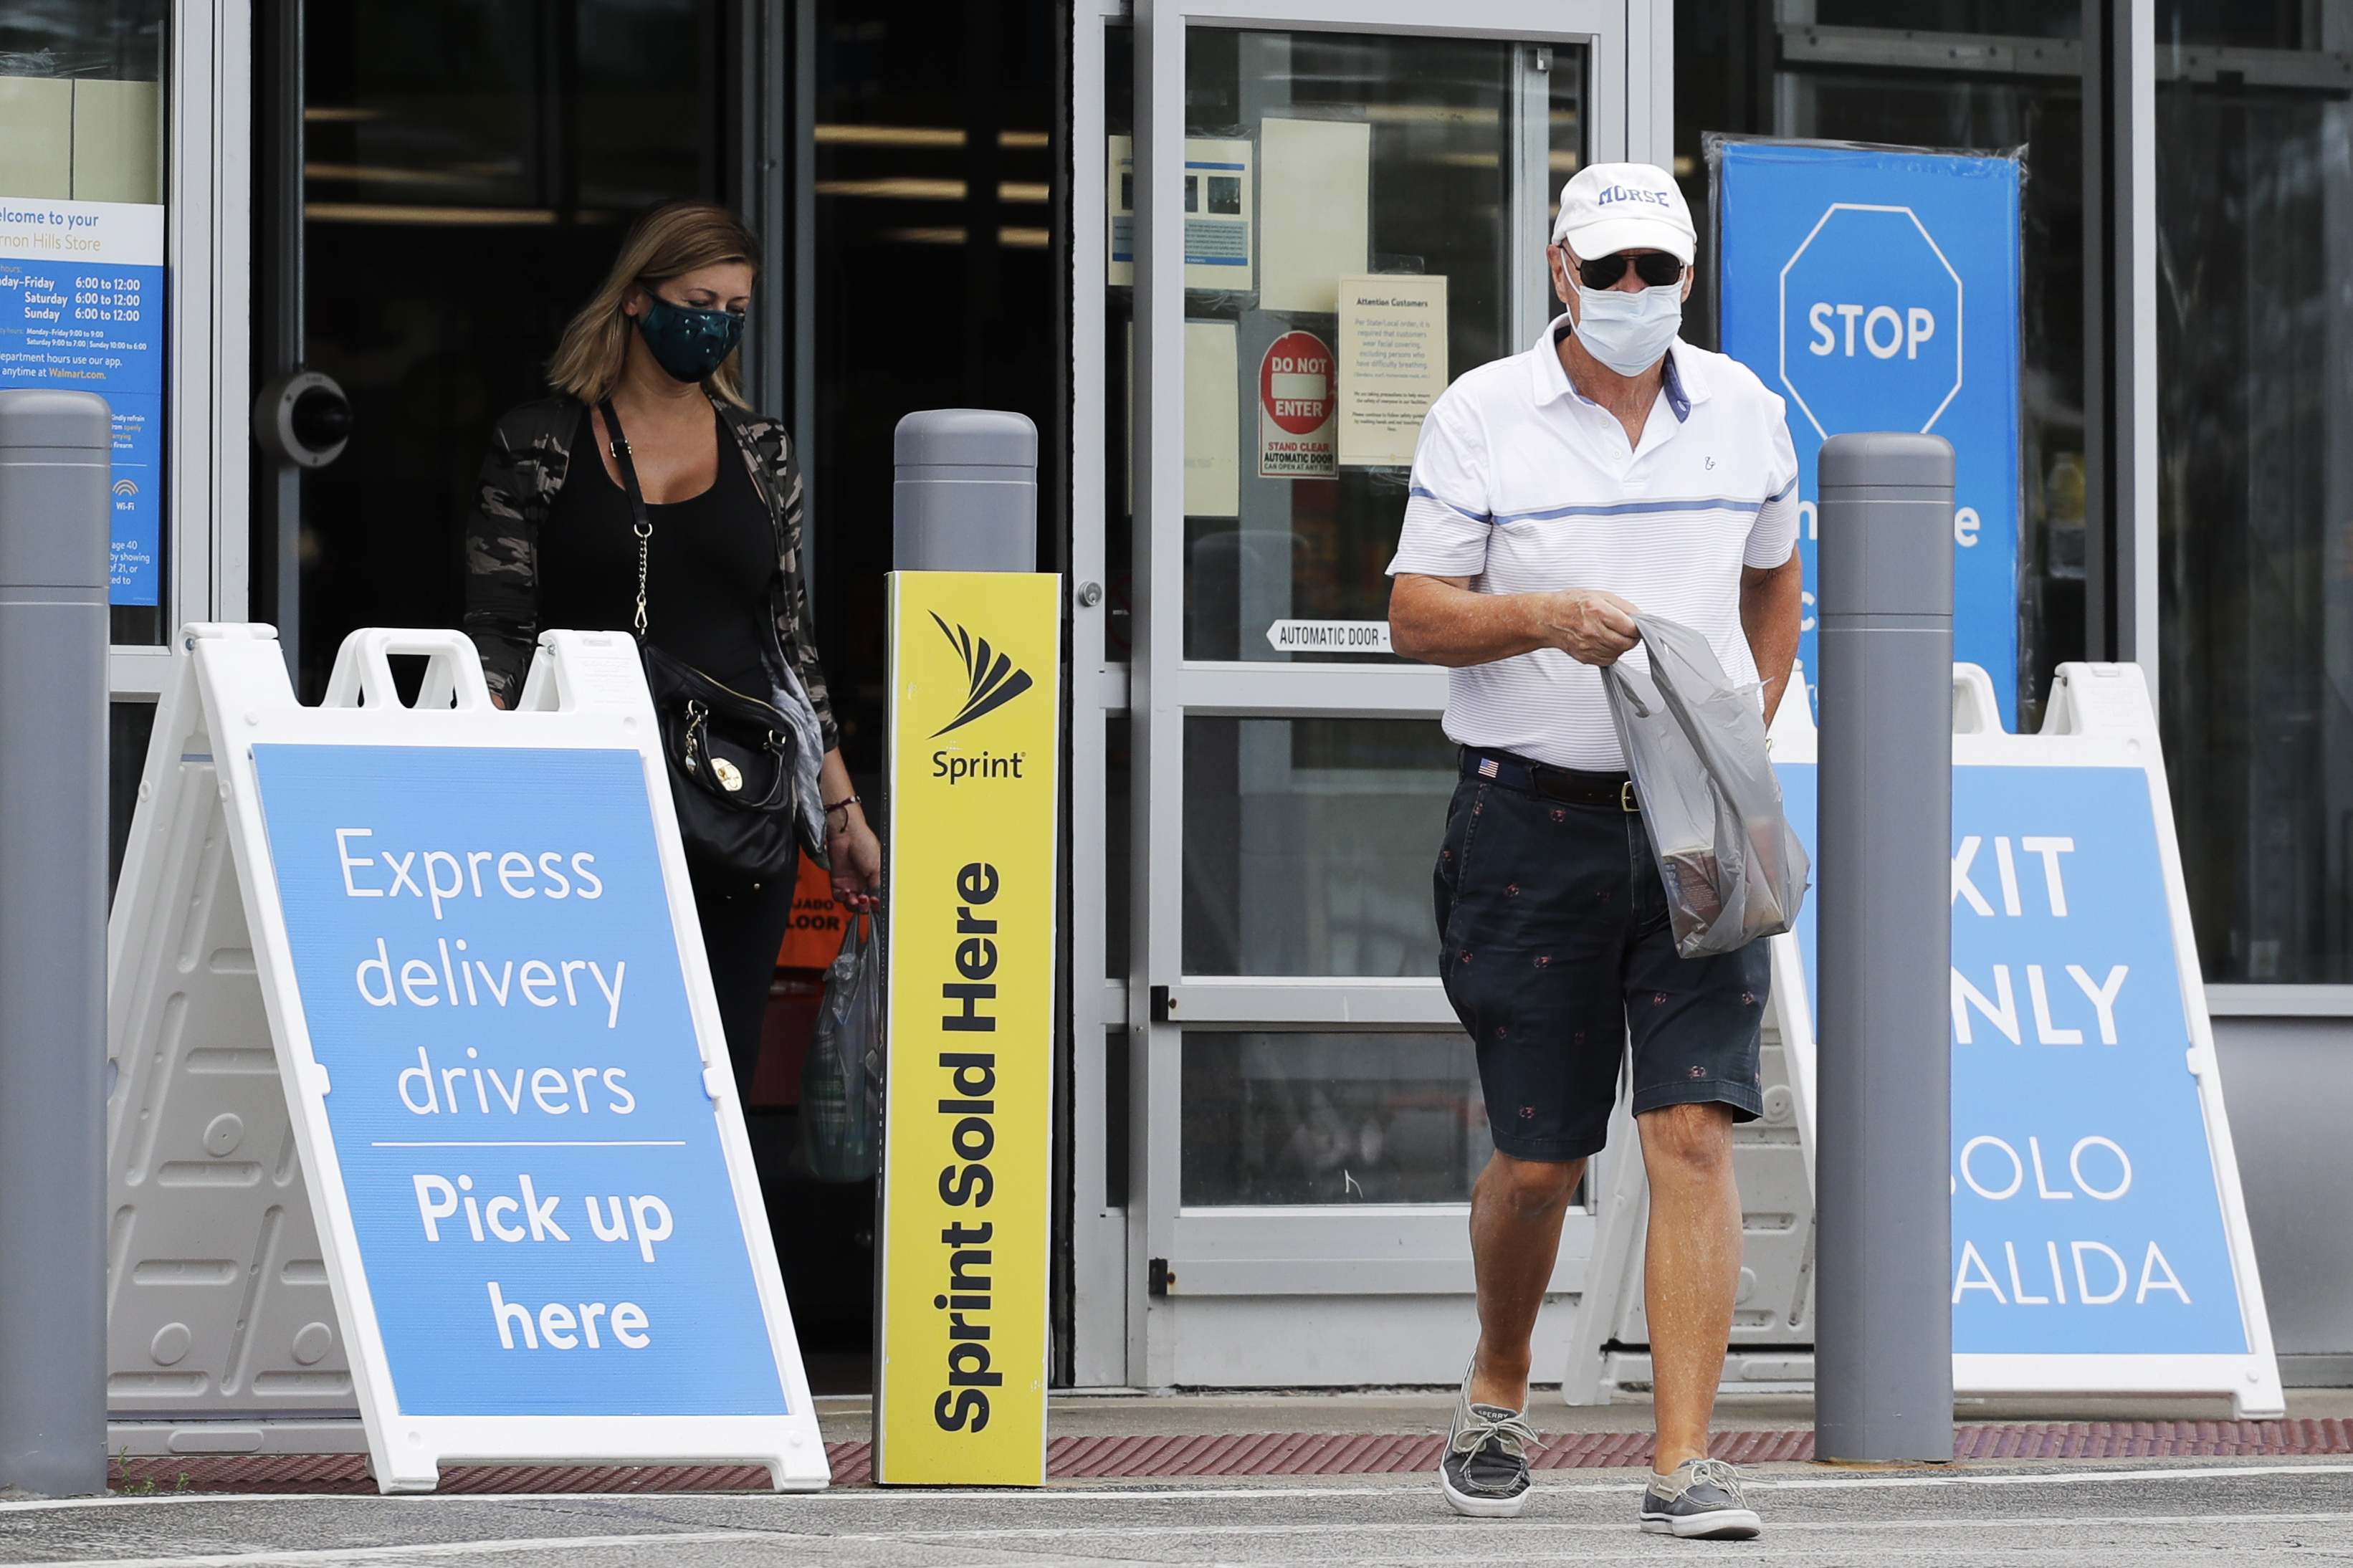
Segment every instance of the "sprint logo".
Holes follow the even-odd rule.
[[[958,653],[967,672],[968,690],[960,710],[933,738],[949,733],[999,709],[1030,689],[1033,683],[1030,674],[1015,667],[1008,657],[993,649],[985,638],[976,639],[962,626],[952,628],[934,612],[932,617]]]

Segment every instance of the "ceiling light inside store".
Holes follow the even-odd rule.
[[[820,123],[812,128],[818,144],[835,145],[913,147],[964,147],[967,142],[967,132],[961,128],[860,125]],[[996,139],[1000,149],[1043,150],[1051,144],[1049,132],[1002,129]]]
[[[881,231],[880,237],[888,242],[922,245],[961,246],[966,242],[966,229],[960,226],[898,227]],[[1050,232],[1045,228],[1006,226],[997,229],[997,243],[1003,248],[1043,249],[1050,244]]]
[[[363,183],[393,183],[445,185],[471,184],[480,177],[436,171],[306,163],[303,170],[306,179]]]
[[[306,203],[304,209],[305,219],[315,222],[340,222],[427,226],[469,226],[554,225],[559,217],[554,209],[530,209],[337,203]],[[610,221],[608,214],[583,212],[574,215],[576,222],[590,223]]]
[[[904,177],[875,179],[818,181],[814,187],[818,195],[864,198],[955,202],[966,200],[968,186],[965,181]],[[1050,200],[1050,187],[1047,183],[1004,181],[997,184],[997,201],[1011,204],[1042,204]]]

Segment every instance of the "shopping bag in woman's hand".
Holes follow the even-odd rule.
[[[1808,885],[1809,859],[1785,818],[1778,779],[1770,764],[1757,687],[1733,685],[1704,637],[1688,627],[1652,616],[1636,616],[1649,673],[1622,660],[1601,670],[1612,716],[1658,861],[1678,952],[1685,958],[1731,952],[1756,939],[1792,929]]]
[[[850,1183],[871,1178],[877,1171],[882,1104],[883,949],[879,915],[849,916],[840,952],[828,971],[826,993],[803,1066],[795,1165],[819,1181]]]

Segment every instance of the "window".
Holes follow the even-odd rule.
[[[2021,731],[2036,729],[2055,664],[2084,657],[2084,500],[2081,13],[2076,0],[1948,0],[1901,5],[1883,0],[1828,0],[1803,12],[1767,0],[1724,7],[1683,0],[1676,11],[1676,172],[1702,228],[1702,256],[1711,255],[1706,167],[1698,155],[1704,132],[1837,140],[1974,151],[2025,150],[2022,207],[2021,390],[2018,713]],[[1704,267],[1686,315],[1686,336],[1712,347],[1713,281]]]
[[[2209,982],[2341,984],[2353,979],[2353,336],[2343,261],[2353,237],[2353,168],[2348,168],[2353,3],[2274,4],[2158,5],[2157,129],[2161,706],[2177,821],[2204,972]]]
[[[167,7],[163,0],[121,0],[103,7],[58,0],[26,0],[0,14],[0,387],[71,388],[106,396],[114,416],[111,640],[120,645],[162,641],[165,581],[164,110],[163,78]],[[79,242],[69,251],[55,243],[67,233]]]
[[[1184,1038],[1182,1201],[1187,1205],[1466,1202],[1493,1148],[1472,1043],[1461,1034],[1287,1033],[1219,1034],[1187,1031]]]

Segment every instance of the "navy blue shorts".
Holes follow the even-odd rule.
[[[1768,943],[1759,940],[1732,953],[1684,960],[1674,950],[1660,873],[1641,816],[1620,808],[1561,803],[1491,781],[1464,778],[1453,795],[1434,879],[1442,980],[1456,1014],[1474,1042],[1495,1148],[1518,1159],[1561,1163],[1585,1157],[1603,1148],[1622,1060],[1630,1038],[1635,1114],[1678,1103],[1725,1103],[1743,1122],[1760,1115],[1759,1041],[1770,976]]]

